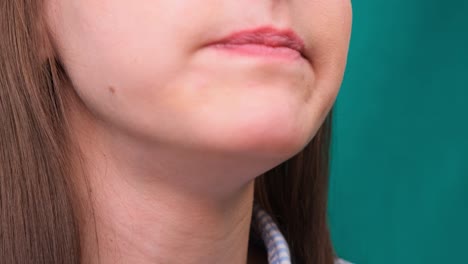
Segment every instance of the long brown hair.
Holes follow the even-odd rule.
[[[49,42],[44,18],[43,1],[25,0],[2,0],[0,4],[0,262],[12,264],[80,264],[82,260],[78,220],[77,197],[71,177],[70,144],[71,140],[66,117],[66,95],[62,86],[68,79],[64,69],[57,58],[45,58],[41,52]],[[271,214],[289,243],[293,262],[299,264],[332,264],[334,256],[327,224],[327,199],[331,126],[331,110],[314,138],[300,153],[255,179],[255,199]]]

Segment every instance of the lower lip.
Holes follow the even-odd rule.
[[[260,44],[216,44],[211,47],[216,49],[236,54],[246,56],[250,56],[270,58],[289,60],[294,60],[301,59],[302,57],[301,53],[296,50],[286,47],[282,46],[280,47],[276,47],[268,46]]]

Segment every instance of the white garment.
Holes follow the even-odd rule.
[[[262,208],[260,204],[254,202],[253,209],[253,224],[257,226],[261,233],[262,240],[267,250],[268,260],[268,264],[291,264],[290,252],[288,244],[277,225],[272,219],[270,215]],[[339,258],[336,258],[334,264],[354,264]]]

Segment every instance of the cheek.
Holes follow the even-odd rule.
[[[309,45],[312,68],[315,74],[315,82],[311,92],[307,106],[310,111],[307,116],[311,122],[315,124],[313,135],[325,119],[333,105],[340,89],[346,64],[351,31],[352,14],[351,3],[349,0],[318,0],[310,1],[304,0],[303,5],[297,5],[297,25],[301,27],[306,34]],[[302,8],[305,6],[309,8]]]
[[[165,1],[141,1],[131,5],[126,1],[102,1],[51,1],[48,10],[51,28],[56,38],[52,41],[56,44],[58,56],[63,63],[76,91],[90,109],[97,114],[107,114],[110,110],[117,111],[138,102],[130,102],[124,98],[131,94],[143,101],[147,100],[155,90],[147,90],[151,87],[162,87],[166,80],[171,78],[179,72],[191,47],[190,34],[184,34],[195,30],[183,24],[178,24],[173,18],[179,7],[175,5]]]
[[[310,44],[312,66],[316,76],[316,96],[321,98],[325,105],[324,111],[327,112],[333,103],[341,85],[343,74],[346,66],[351,30],[352,15],[351,2],[348,0],[317,0],[308,3],[309,8],[302,10],[302,14],[300,17],[304,19],[300,23],[307,27],[307,31],[309,35],[308,43]]]
[[[310,41],[313,51],[313,61],[315,70],[320,71],[335,67],[338,71],[342,70],[345,64],[342,62],[346,60],[351,30],[351,19],[352,15],[351,8],[351,4],[349,0],[318,0],[312,2],[308,15],[303,17],[309,17],[308,22],[303,25],[309,25],[309,31],[311,35]]]

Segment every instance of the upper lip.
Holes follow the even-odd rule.
[[[263,26],[261,27],[238,31],[234,32],[227,36],[221,39],[214,42],[210,43],[210,45],[217,44],[235,44],[239,45],[246,44],[259,44],[274,47],[287,47],[296,50],[301,53],[302,56],[305,57],[305,47],[304,42],[293,30],[289,29],[279,29],[269,26]]]

